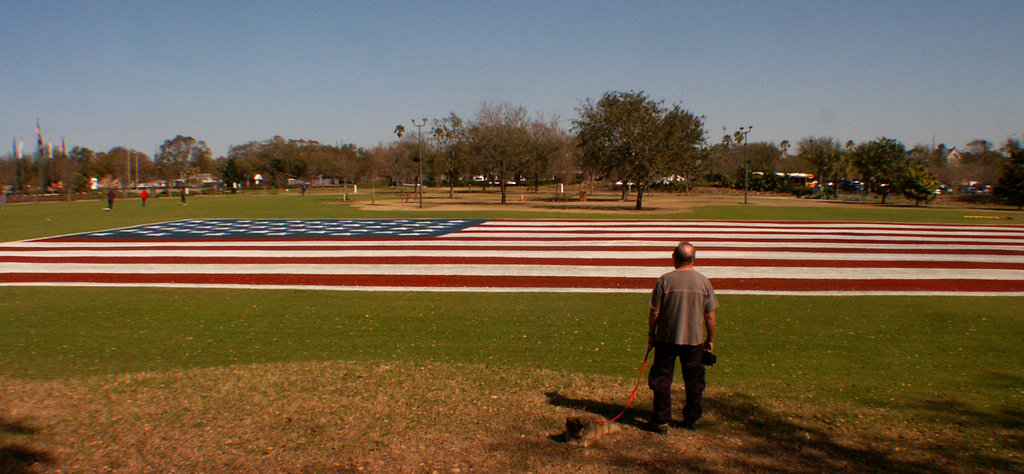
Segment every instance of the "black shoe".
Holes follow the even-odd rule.
[[[684,418],[679,424],[680,427],[689,430],[695,430],[698,419],[694,418]]]
[[[667,434],[669,430],[669,424],[663,422],[659,423],[653,422],[649,422],[647,426],[648,430],[654,433],[662,435]]]

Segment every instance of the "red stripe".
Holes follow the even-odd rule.
[[[220,251],[256,250],[271,251],[293,251],[298,250],[317,251],[364,250],[466,250],[531,251],[581,251],[581,246],[545,245],[541,246],[507,245],[456,246],[443,244],[421,244],[396,246],[368,244],[346,245],[302,245],[260,246],[258,241],[250,245],[229,245],[225,246],[203,245],[175,246],[171,245],[99,246],[67,247],[58,248],[50,247],[8,246],[0,247],[4,251],[32,252],[73,251],[131,251],[176,250],[197,251],[201,250]],[[717,251],[733,251],[779,253],[815,253],[896,254],[911,255],[915,254],[932,255],[936,254],[949,255],[997,255],[1020,256],[1024,255],[1024,250],[998,249],[936,249],[930,248],[908,249],[876,248],[833,248],[788,246],[776,248],[742,247],[736,246],[700,246],[700,252]],[[676,243],[660,245],[622,246],[593,245],[584,250],[612,252],[671,252]],[[140,240],[141,244],[152,240]]]
[[[726,278],[710,280],[717,290],[790,291],[923,291],[946,292],[1024,292],[1024,281],[1016,280],[977,280],[955,279],[917,279],[913,280],[893,279],[864,280],[850,279],[759,279]]]
[[[613,225],[664,223],[668,225],[711,226],[731,227],[739,225],[757,226],[767,228],[779,228],[781,223],[786,227],[791,226],[795,227],[820,228],[824,226],[862,226],[856,228],[871,229],[876,229],[880,227],[902,226],[930,228],[975,229],[979,227],[992,228],[1016,230],[1024,230],[1024,225],[998,223],[994,222],[980,223],[926,223],[904,222],[866,221],[825,221],[803,220],[784,221],[758,220],[718,221],[698,220],[671,220],[629,219],[603,220],[581,219],[556,219],[490,219],[478,226],[507,225],[533,223],[541,222],[549,226],[591,224],[598,222]]]
[[[699,235],[707,229],[672,229],[650,228],[612,229],[598,228],[588,229],[528,228],[474,228],[449,235],[456,237],[465,234],[490,234],[511,233],[532,235],[539,234],[579,233],[624,234],[663,235],[677,235],[684,233]],[[849,229],[838,229],[821,233],[822,236],[846,236],[863,237],[867,235],[881,237],[934,237],[936,233],[910,230],[904,231],[881,231],[868,234],[861,232],[854,232]],[[719,233],[734,233],[738,235],[754,235],[763,234],[786,235],[807,235],[803,232],[791,232],[792,228],[764,229],[755,229],[747,231],[739,231],[735,228],[728,228],[727,232],[716,231]],[[1014,232],[1012,236],[988,235],[978,235],[974,232],[970,235],[943,234],[948,238],[955,239],[987,239],[1020,240],[1024,241],[1024,237],[1017,237],[1018,232]]]
[[[174,274],[25,273],[0,275],[0,281],[7,283],[57,283],[62,282],[85,283],[192,284],[231,284],[261,286],[268,285],[349,287],[362,286],[394,287],[487,288],[527,288],[650,289],[656,280],[651,278],[567,277],[544,277],[429,275],[318,275],[284,274]],[[785,291],[911,291],[960,292],[1024,292],[1024,281],[1000,280],[931,279],[925,280],[882,279],[874,280],[838,279],[834,280],[753,278],[745,279],[722,278],[711,280],[717,290]]]
[[[665,258],[643,259],[517,257],[405,256],[300,257],[251,257],[217,256],[190,257],[186,256],[151,257],[145,256],[62,256],[46,257],[24,256],[0,256],[0,262],[41,263],[148,264],[361,264],[384,265],[541,265],[566,266],[653,267],[671,268],[671,259]],[[702,267],[772,267],[835,268],[903,268],[1024,270],[1024,263],[944,261],[868,261],[854,260],[770,259],[708,258],[699,260]]]
[[[430,287],[453,288],[467,287],[472,288],[534,288],[622,288],[635,289],[652,287],[656,279],[644,278],[585,277],[544,277],[474,276],[446,275],[322,275],[290,274],[113,274],[91,273],[21,273],[17,274],[0,274],[0,282],[12,283],[43,282],[173,284],[233,284],[258,286],[265,285],[331,286]]]
[[[811,238],[782,238],[778,239],[760,238],[706,238],[695,235],[685,237],[676,233],[676,237],[637,237],[636,240],[669,242],[677,244],[681,238],[686,238],[700,249],[705,248],[698,244],[717,242],[742,243],[746,242],[757,243],[773,243],[777,244],[794,243],[839,244],[907,244],[916,245],[927,244],[940,245],[944,243],[966,243],[981,246],[1020,245],[1013,242],[997,242],[975,241],[966,237],[950,238],[945,241],[933,241],[923,242],[919,239],[908,238],[904,239],[843,239]],[[603,239],[590,237],[539,237],[535,238],[522,238],[517,240],[527,240],[532,242],[593,241]],[[497,241],[490,237],[450,236],[444,238],[445,241]],[[614,239],[610,238],[607,240],[632,240],[628,237],[623,239]]]

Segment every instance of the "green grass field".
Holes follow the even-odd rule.
[[[639,367],[645,348],[645,295],[474,293],[378,293],[318,291],[0,287],[0,354],[4,354],[0,375],[14,377],[53,378],[295,361],[359,360],[435,361],[552,370],[628,377]],[[719,348],[723,362],[712,371],[715,383],[774,398],[834,399],[881,406],[896,400],[933,398],[955,400],[983,409],[1008,409],[1021,402],[1024,357],[1024,298],[832,297],[722,296]]]
[[[0,287],[0,379],[34,386],[55,381],[72,385],[130,374],[337,361],[367,364],[440,364],[446,367],[483,367],[494,370],[554,372],[590,380],[633,380],[645,351],[646,294],[448,293],[122,288]],[[719,314],[718,364],[709,370],[710,410],[722,417],[721,436],[730,421],[762,441],[774,437],[792,441],[794,423],[765,424],[771,407],[783,414],[809,411],[815,427],[805,432],[850,436],[854,455],[838,440],[820,453],[858,469],[901,456],[876,447],[888,422],[906,431],[921,454],[906,464],[882,464],[896,471],[1011,471],[1021,468],[1024,447],[1024,298],[722,296]],[[102,203],[85,202],[7,206],[0,215],[0,240],[21,239],[195,217],[402,217],[430,214],[365,212],[336,202],[338,196],[245,195],[195,198],[184,208],[171,199],[153,200],[144,210],[134,201],[119,201],[114,212],[101,212]],[[964,209],[838,208],[825,211],[800,207],[715,207],[696,208],[687,218],[748,219],[809,219],[962,222]],[[18,453],[6,447],[31,444],[32,435],[5,428],[0,433],[0,467]],[[465,212],[457,217],[541,215],[500,210]],[[833,420],[837,417],[869,417],[849,434]],[[750,464],[758,469],[790,470],[783,465]],[[627,394],[614,387],[611,395],[620,405]],[[797,449],[790,460],[814,457]],[[755,399],[759,414],[747,413]],[[18,401],[17,390],[5,396]]]

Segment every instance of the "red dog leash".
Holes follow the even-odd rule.
[[[642,379],[647,363],[650,353],[654,347],[653,345],[648,347],[642,366],[641,371],[635,386],[629,399],[626,405],[622,411],[618,415],[611,419],[605,423],[611,423],[615,421],[621,417],[628,409],[630,405],[634,399]]]

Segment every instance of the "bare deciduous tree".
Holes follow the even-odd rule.
[[[469,130],[471,156],[480,163],[482,169],[493,175],[498,180],[501,192],[501,203],[506,205],[508,182],[524,171],[530,156],[529,151],[529,134],[526,109],[521,106],[515,106],[508,104],[493,105],[484,103]]]

